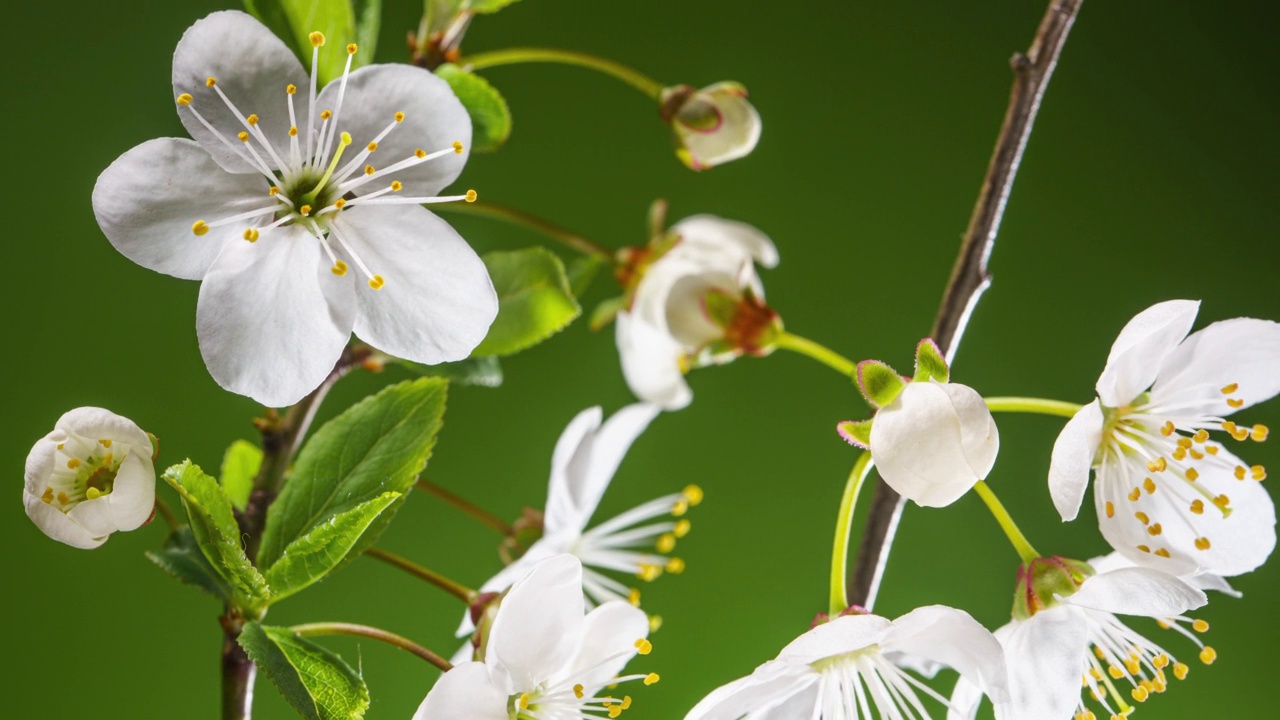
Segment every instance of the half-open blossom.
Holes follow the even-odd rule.
[[[202,355],[213,378],[224,388],[273,406],[290,405],[318,386],[332,369],[352,333],[389,354],[428,364],[463,359],[481,341],[497,311],[496,295],[481,259],[451,227],[419,205],[475,196],[436,197],[462,171],[471,134],[468,114],[444,81],[422,69],[404,65],[372,65],[349,72],[356,45],[330,50],[321,33],[312,33],[312,71],[309,78],[292,52],[262,24],[243,13],[225,10],[198,21],[183,36],[174,54],[173,85],[180,119],[195,140],[168,138],[147,141],[121,156],[98,178],[92,202],[99,225],[116,249],[139,265],[180,278],[202,280],[197,311],[197,334]],[[317,94],[315,65],[322,51],[347,52],[347,71]]]
[[[152,457],[153,447],[149,436],[132,421],[101,408],[83,407],[68,412],[59,418],[54,430],[36,443],[26,459],[24,498],[26,513],[42,532],[52,538],[77,548],[90,549],[101,546],[112,532],[134,530],[149,521],[154,509],[156,480]]]
[[[674,86],[663,90],[661,115],[671,127],[677,147],[677,156],[692,170],[702,170],[746,156],[755,148],[762,130],[761,118],[752,104],[748,101],[746,88],[738,82],[720,82],[699,90],[687,85]]]
[[[688,406],[693,394],[682,376],[694,367],[726,363],[743,354],[762,354],[769,351],[767,337],[780,326],[776,313],[763,303],[763,287],[755,269],[755,262],[769,269],[778,263],[777,251],[770,239],[750,225],[706,215],[685,218],[645,247],[627,251],[621,277],[626,287],[625,308],[617,314],[616,338],[626,382],[639,398],[670,410]]]
[[[644,613],[625,602],[607,602],[584,615],[581,563],[570,555],[557,555],[537,563],[513,585],[501,603],[489,631],[482,661],[461,663],[443,675],[422,702],[413,720],[581,720],[585,718],[614,717],[631,705],[631,696],[614,694],[612,686],[639,680],[649,686],[660,679],[655,672],[618,676],[635,654],[648,654],[653,647],[647,639],[649,623]]]
[[[580,412],[566,428],[554,450],[541,536],[522,555],[479,588],[481,593],[501,593],[539,561],[565,552],[578,558],[583,565],[583,587],[589,607],[620,599],[638,605],[641,592],[607,575],[607,571],[624,573],[649,582],[665,572],[682,573],[685,561],[668,555],[692,527],[684,514],[702,499],[702,490],[693,484],[681,492],[659,497],[587,529],[588,524],[624,455],[661,409],[651,404],[634,404],[619,411],[602,424],[602,412],[599,406]],[[473,628],[469,613],[464,619],[459,635],[469,633]]]
[[[838,431],[849,443],[869,449],[884,481],[901,495],[923,506],[938,507],[950,505],[990,473],[999,451],[999,436],[996,424],[982,397],[970,387],[949,381],[949,371],[942,354],[933,342],[927,339],[918,344],[915,378],[905,378],[879,360],[859,363],[856,382],[870,404],[878,409],[872,420],[840,422]]]
[[[1117,337],[1097,386],[1098,399],[1081,409],[1066,425],[1054,446],[1049,482],[1052,496],[1064,520],[1075,519],[1093,467],[1095,477],[1094,498],[1101,531],[1113,547],[1133,561],[1182,576],[1202,571],[1229,577],[1253,570],[1264,562],[1276,545],[1274,503],[1259,482],[1267,477],[1264,467],[1240,460],[1220,439],[1225,437],[1240,442],[1265,440],[1269,430],[1263,425],[1239,425],[1226,417],[1280,393],[1280,323],[1243,317],[1214,323],[1188,336],[1200,303],[1179,299],[1158,304],[1133,317]]]
[[[785,647],[776,658],[758,667],[753,674],[720,687],[701,700],[686,716],[684,720],[738,720],[742,718],[795,718],[799,720],[870,720],[932,717],[920,695],[946,706],[946,700],[901,667],[938,664],[952,667],[999,703],[1006,701],[1006,674],[1004,654],[991,633],[962,611],[942,606],[922,607],[892,621],[869,614],[845,615],[816,626]]]
[[[1195,636],[1208,630],[1208,623],[1183,614],[1208,602],[1203,592],[1183,580],[1151,568],[1127,566],[1104,557],[1087,564],[1056,558],[1041,558],[1020,568],[1014,620],[994,633],[1004,647],[1009,674],[1010,704],[996,707],[997,720],[1097,718],[1089,706],[1091,701],[1104,710],[1103,718],[1127,717],[1133,706],[1169,689],[1169,676],[1185,680],[1191,668],[1176,655],[1123,623],[1116,615],[1132,615],[1153,618],[1195,644],[1202,663],[1213,663],[1217,653]],[[952,697],[953,719],[973,718],[982,698],[979,689],[961,679]],[[1094,564],[1106,570],[1094,574]]]

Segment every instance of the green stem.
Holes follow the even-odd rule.
[[[858,458],[846,482],[838,512],[832,556],[830,582],[830,615],[835,616],[850,606],[847,596],[847,574],[850,535],[857,499],[866,478],[872,467],[870,452],[862,452]]]
[[[835,352],[813,341],[786,331],[781,331],[776,338],[776,347],[785,349],[805,355],[830,367],[841,374],[851,378],[856,378],[856,364]]]
[[[371,547],[363,551],[365,555],[372,557],[411,574],[430,583],[461,600],[468,605],[474,603],[478,596],[477,592],[394,553],[375,547]]]
[[[168,526],[170,532],[176,531],[181,524],[176,515],[164,499],[157,495],[154,504],[156,513],[162,517]]]
[[[382,629],[358,624],[334,622],[321,622],[292,626],[291,630],[301,637],[345,635],[364,637],[380,641],[404,650],[429,662],[441,670],[446,672],[453,668],[449,662],[435,653],[401,636]]]
[[[597,257],[611,264],[615,261],[615,255],[611,250],[569,230],[529,213],[499,204],[478,200],[470,203],[443,203],[432,206],[433,210],[492,218],[530,229],[586,255]]]
[[[1020,556],[1024,563],[1029,563],[1041,557],[1020,530],[1008,512],[987,484],[980,480],[973,486]]]
[[[420,490],[429,493],[469,515],[502,535],[510,535],[514,532],[512,526],[501,519],[440,486],[420,478],[416,483],[416,487]]]
[[[557,63],[589,68],[613,77],[633,87],[656,101],[660,101],[664,85],[632,68],[612,60],[581,52],[550,48],[517,47],[502,50],[479,53],[462,58],[458,61],[459,65],[477,70],[504,65],[535,62]]]
[[[991,397],[985,399],[988,409],[994,412],[1029,413],[1041,414],[1071,418],[1083,407],[1078,404],[1054,400],[1026,397]]]

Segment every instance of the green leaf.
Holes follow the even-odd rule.
[[[864,397],[875,407],[882,407],[892,402],[905,386],[905,380],[892,368],[883,362],[868,360],[858,364],[856,381]]]
[[[360,720],[371,703],[368,690],[360,676],[336,654],[298,635],[288,628],[265,626],[251,621],[244,628],[237,640],[248,656],[273,682],[292,707],[308,720]]]
[[[243,511],[247,504],[255,478],[260,469],[263,458],[263,451],[247,440],[236,440],[224,453],[220,475],[220,481],[224,491],[236,509]]]
[[[593,311],[589,320],[589,328],[593,331],[599,331],[615,320],[617,314],[627,307],[627,299],[624,295],[603,300]]]
[[[398,492],[386,492],[374,499],[331,517],[288,545],[279,559],[266,571],[266,578],[273,591],[271,599],[273,603],[293,594],[320,580],[340,564],[379,515],[401,496]]]
[[[460,4],[461,8],[472,11],[478,14],[493,14],[519,0],[463,0]]]
[[[369,63],[374,59],[381,24],[382,0],[354,0],[354,6],[353,11],[357,19],[357,41],[360,49],[356,59],[360,62],[353,61],[353,67],[358,67]]]
[[[585,294],[599,272],[605,265],[604,260],[596,255],[585,255],[570,261],[567,267],[567,276],[574,296],[580,298]]]
[[[439,378],[422,378],[390,386],[347,409],[316,432],[300,453],[287,483],[269,510],[258,557],[259,564],[267,569],[280,559],[285,547],[335,516],[389,492],[406,494],[430,456],[444,413],[448,382]],[[371,544],[390,521],[398,503],[382,513],[356,544],[356,553]]]
[[[864,449],[870,449],[870,435],[873,423],[873,419],[863,421],[845,421],[838,423],[837,429],[842,438],[851,444]]]
[[[190,527],[184,526],[171,533],[160,550],[146,552],[146,557],[176,579],[199,589],[225,602],[230,596],[230,590],[203,554],[197,544]]]
[[[197,466],[187,460],[166,470],[163,477],[181,495],[189,520],[193,539],[212,567],[231,589],[236,604],[246,610],[257,610],[265,605],[270,594],[266,581],[246,556],[241,540],[241,531],[235,519],[231,503],[218,481],[206,474]]]
[[[932,379],[944,383],[948,381],[949,375],[949,369],[944,355],[932,339],[926,338],[918,344],[916,352],[916,366],[913,381],[919,381]]]
[[[499,387],[503,381],[503,374],[499,359],[493,356],[473,357],[460,361],[435,365],[425,365],[395,358],[389,359],[424,376],[445,378],[455,384],[470,385],[485,387]]]
[[[341,76],[348,57],[345,47],[351,43],[357,43],[360,49],[352,59],[352,69],[360,67],[372,61],[380,20],[381,0],[354,0],[360,9],[361,26],[357,29],[357,14],[352,0],[244,0],[245,8],[288,44],[293,46],[305,68],[310,66],[313,50],[309,37],[312,32],[321,31],[327,40],[318,53],[317,75],[321,85]]]
[[[470,115],[473,127],[472,149],[479,152],[492,152],[500,148],[510,136],[512,119],[508,105],[498,90],[482,77],[447,62],[436,69],[435,73],[449,84]]]
[[[581,310],[571,290],[563,264],[557,256],[544,248],[535,247],[522,250],[491,252],[483,257],[498,295],[499,311],[488,335],[473,352],[474,356],[513,354],[539,343],[564,328],[580,314]]]

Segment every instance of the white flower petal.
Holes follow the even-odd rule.
[[[59,510],[42,501],[39,496],[24,491],[24,505],[27,515],[42,532],[53,539],[79,549],[93,549],[103,544],[107,539],[108,535],[95,536]]]
[[[735,247],[765,268],[773,268],[779,263],[779,256],[776,247],[769,237],[756,228],[748,224],[711,215],[695,215],[682,220],[672,227],[671,231],[681,236],[684,244],[722,248],[722,251]]]
[[[874,615],[848,615],[835,618],[828,622],[818,625],[791,642],[778,654],[777,659],[806,664],[825,658],[857,651],[882,641],[891,626],[890,620]]]
[[[193,95],[191,107],[198,111],[222,137],[231,142],[230,147],[202,125],[187,108],[178,107],[179,117],[191,136],[227,171],[235,173],[256,173],[241,149],[237,134],[245,129],[241,118],[234,115],[213,88],[205,86],[208,77],[216,78],[217,85],[243,115],[258,114],[260,127],[282,157],[287,157],[290,124],[286,86],[293,83],[299,90],[293,97],[300,133],[305,133],[307,119],[309,77],[292,51],[266,27],[245,13],[234,11],[220,11],[199,20],[185,32],[174,53],[172,78],[175,98],[184,93]],[[267,152],[258,149],[268,164],[273,164]]]
[[[507,697],[491,680],[485,664],[477,662],[467,662],[455,666],[439,678],[413,716],[413,720],[508,720]]]
[[[713,129],[703,130],[681,122],[678,114],[673,124],[674,132],[689,156],[686,163],[696,170],[705,169],[746,156],[755,148],[762,130],[762,121],[757,111],[747,99],[745,90],[738,83],[718,83],[697,92],[689,103],[705,103],[713,107],[720,119]],[[705,110],[697,110],[696,114],[701,115]]]
[[[957,681],[950,696],[947,716],[947,720],[974,720],[984,697],[982,689],[962,676]]]
[[[629,387],[639,399],[656,404],[665,410],[677,410],[685,407],[692,401],[692,392],[685,381],[680,368],[680,359],[685,350],[670,335],[627,312],[622,312],[617,315],[616,339],[624,376]]]
[[[503,568],[480,587],[478,592],[503,592],[525,575],[541,560],[567,552],[569,543],[563,541],[564,536],[544,535],[541,539],[537,540],[522,556]],[[463,618],[456,632],[456,637],[463,637],[471,634],[475,629],[469,610],[463,612]]]
[[[528,574],[516,582],[502,601],[489,633],[486,658],[496,683],[513,691],[530,691],[568,666],[580,644],[584,627],[584,606],[581,563],[572,555],[559,555],[537,563]]]
[[[317,241],[293,225],[275,230],[262,232],[257,243],[241,241],[228,244],[210,269],[201,286],[197,312],[197,330],[200,348],[210,374],[223,388],[252,398],[265,405],[279,407],[294,404],[323,381],[338,359],[350,335],[355,307],[351,277],[334,277]]]
[[[1113,345],[1105,368],[1096,385],[1098,395],[1105,407],[1118,408],[1127,404],[1152,385],[1165,358],[1190,331],[1199,308],[1199,301],[1177,300],[1159,303],[1143,311],[1130,320],[1122,330]]]
[[[392,355],[417,362],[432,364],[465,359],[486,335],[498,309],[497,296],[483,261],[449,224],[416,204],[349,208],[335,221],[344,240],[348,240],[371,272],[383,276],[386,285],[375,291],[361,278],[355,289],[358,309],[354,332],[371,345]],[[357,265],[352,261],[350,274],[355,274]]]
[[[120,156],[99,176],[93,191],[92,202],[96,219],[104,234],[119,252],[143,267],[184,279],[201,279],[225,244],[240,236],[247,226],[265,224],[252,222],[211,229],[203,236],[195,236],[191,226],[201,219],[210,222],[268,205],[267,184],[260,176],[234,175],[223,171],[200,145],[187,139],[161,138],[145,142]]]
[[[104,537],[120,529],[117,525],[113,516],[108,496],[103,496],[96,499],[82,501],[77,504],[66,513],[67,517],[85,529],[90,536]]]
[[[884,480],[900,494],[923,506],[942,507],[955,501],[989,473],[998,451],[999,437],[995,424],[980,395],[968,387],[952,383],[914,382],[908,384],[893,402],[878,411],[871,429],[870,444],[874,460]]]
[[[137,529],[150,519],[154,511],[156,475],[150,456],[144,456],[135,451],[131,451],[121,464],[111,493],[106,496],[114,523],[117,529],[124,531]]]
[[[926,606],[895,619],[879,645],[890,660],[899,653],[925,658],[953,668],[963,676],[975,682],[996,702],[1006,701],[1008,694],[1004,653],[1000,644],[989,631],[965,612],[945,606]]]
[[[1173,576],[1150,568],[1132,567],[1117,569],[1088,578],[1075,594],[1059,598],[1062,603],[1110,613],[1161,618],[1177,616],[1207,604],[1207,599],[1204,593]]]
[[[589,518],[594,511],[623,459],[633,443],[661,411],[658,406],[647,403],[636,403],[623,408],[613,414],[595,434],[585,474],[577,489],[578,505]]]
[[[342,164],[393,123],[395,112],[404,112],[404,118],[378,143],[377,150],[368,157],[367,164],[382,168],[412,157],[418,148],[429,153],[448,148],[455,142],[463,143],[462,154],[451,153],[390,175],[385,183],[374,181],[361,186],[356,192],[362,194],[383,188],[393,180],[402,181],[404,196],[433,196],[452,183],[461,173],[469,155],[472,133],[470,117],[447,83],[427,70],[405,64],[376,64],[355,70],[349,75],[338,121],[338,130],[350,132],[355,146],[346,150]],[[317,99],[318,107],[336,110],[341,81],[335,80],[327,85]],[[333,134],[336,146],[338,133]]]
[[[1010,720],[1056,720],[1070,718],[1080,702],[1081,672],[1085,662],[1088,640],[1088,623],[1082,611],[1067,606],[1039,612],[1026,621],[1015,621],[1007,636],[1003,638],[1010,683]]]
[[[1049,473],[1049,490],[1054,503],[1064,522],[1073,521],[1077,516],[1087,487],[1094,458],[1099,449],[1104,422],[1100,402],[1096,400],[1082,408],[1066,424],[1057,439],[1053,448]]]
[[[80,407],[63,414],[55,424],[55,428],[73,433],[95,440],[110,440],[117,443],[121,443],[149,456],[153,449],[148,435],[135,423],[129,419],[102,408],[92,407]]]
[[[800,694],[819,680],[819,674],[805,664],[780,661],[769,661],[760,666],[750,675],[721,686],[706,696],[685,716],[685,720],[737,720],[763,708],[774,707]],[[811,715],[815,704],[810,701],[807,708]]]
[[[1166,357],[1152,391],[1153,402],[1157,404],[1166,397],[1175,396],[1178,403],[1194,400],[1185,393],[1192,388],[1202,388],[1204,403],[1194,411],[1211,416],[1225,416],[1271,398],[1280,393],[1280,323],[1249,318],[1237,318],[1214,323],[1190,335]],[[1221,388],[1238,384],[1239,389],[1229,395],[1221,394]],[[1243,400],[1241,407],[1231,407],[1226,403],[1229,398]]]
[[[593,407],[581,412],[572,420],[559,437],[553,453],[544,520],[546,534],[575,531],[580,534],[584,530],[595,507],[595,503],[585,509],[582,499],[596,434],[604,416],[600,407]]]
[[[581,646],[572,664],[570,674],[590,692],[609,684],[622,670],[637,652],[636,641],[649,636],[649,617],[638,608],[621,601],[613,601],[599,606],[586,615]]]

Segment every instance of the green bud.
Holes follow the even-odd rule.
[[[858,364],[856,381],[864,397],[875,407],[882,407],[891,403],[905,387],[906,381],[891,367],[883,362],[872,360],[867,360]]]

